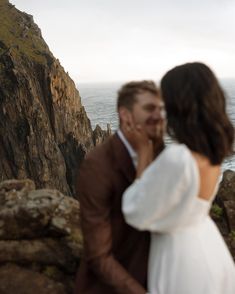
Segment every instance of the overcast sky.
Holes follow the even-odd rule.
[[[55,57],[59,59],[62,65],[75,82],[124,81],[132,79],[150,79],[159,80],[166,71],[176,65],[190,61],[201,61],[207,63],[215,72],[218,77],[235,77],[235,0],[115,0],[9,0],[17,8],[34,16],[34,20],[40,28],[43,36]]]

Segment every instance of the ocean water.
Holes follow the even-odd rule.
[[[121,83],[94,83],[90,84],[78,84],[78,88],[81,96],[82,102],[86,110],[87,114],[91,121],[92,127],[95,128],[96,124],[99,124],[103,129],[107,129],[107,124],[109,124],[113,133],[118,127],[118,118],[116,108],[116,104],[117,92],[121,85]],[[223,88],[226,94],[227,102],[227,111],[235,127],[235,78],[233,79],[224,79],[220,81]],[[227,159],[226,159],[223,165],[223,170],[230,169],[235,171],[235,156],[233,156]],[[169,140],[166,141],[169,142]]]

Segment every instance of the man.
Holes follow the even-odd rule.
[[[163,147],[162,131],[163,119],[163,103],[160,98],[158,91],[154,83],[150,81],[130,82],[121,88],[118,94],[118,101],[117,105],[120,124],[120,129],[103,144],[95,148],[84,161],[80,169],[77,185],[77,195],[80,202],[81,214],[81,223],[84,240],[84,257],[81,262],[75,288],[75,294],[110,294],[114,293],[127,294],[139,294],[146,293],[147,265],[149,246],[149,233],[137,231],[125,223],[121,210],[121,201],[123,192],[133,181],[135,177],[135,168],[138,159],[134,150],[124,136],[128,130],[124,127],[130,118],[144,129],[156,148],[156,153],[160,152]]]

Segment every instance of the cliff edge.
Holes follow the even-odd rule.
[[[76,170],[87,151],[91,149],[96,141],[100,142],[99,138],[94,140],[94,136],[89,119],[81,103],[81,99],[73,81],[50,51],[41,34],[40,30],[33,20],[32,16],[18,10],[6,0],[0,0],[0,123],[0,180],[15,178],[19,179],[30,178],[35,182],[37,188],[55,188],[67,195],[74,194],[73,180]]]

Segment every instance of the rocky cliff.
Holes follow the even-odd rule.
[[[38,188],[55,188],[68,195],[74,194],[73,180],[77,169],[86,152],[94,146],[94,142],[102,141],[92,130],[90,122],[82,105],[79,93],[70,77],[50,51],[42,37],[40,29],[33,21],[33,17],[18,10],[6,0],[0,0],[0,158],[0,180],[15,178],[17,179],[32,178]]]

